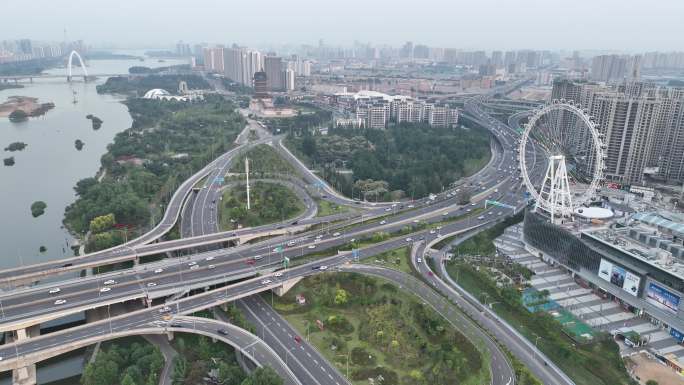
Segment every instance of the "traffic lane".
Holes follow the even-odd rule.
[[[244,260],[251,258],[267,258],[268,264],[280,261],[285,257],[292,258],[304,256],[320,246],[325,249],[346,243],[351,237],[363,235],[369,229],[374,230],[377,224],[372,224],[349,233],[329,238],[313,239],[313,243],[300,243],[293,247],[285,249],[278,256],[269,249],[267,256],[262,254],[251,254],[246,251],[244,256],[239,253],[228,252],[224,254],[216,253],[211,260],[204,262],[200,260],[194,259],[187,262],[181,259],[173,259],[166,268],[172,270],[160,277],[156,276],[152,269],[134,270],[135,280],[128,279],[128,283],[143,285],[152,282],[160,286],[155,289],[141,287],[142,291],[149,291],[158,290],[170,283],[178,283],[184,280],[189,281],[196,278],[201,279],[205,269],[210,265],[217,269],[211,275],[203,275],[204,277],[219,278],[225,274],[232,274],[236,272],[232,264],[227,265],[221,259]],[[96,280],[88,285],[75,287],[72,291],[78,291],[82,295],[86,294],[80,291],[88,288],[91,292],[89,300],[94,300],[94,293],[98,299],[102,297],[110,297],[114,292],[109,292],[103,295],[99,290],[102,286],[102,280]],[[476,219],[470,217],[461,221],[468,226],[475,222],[490,220],[502,215],[492,215],[497,208],[490,208]],[[403,227],[404,223],[387,223],[381,227],[388,231],[396,231]],[[439,232],[426,231],[415,233],[420,236],[437,237]],[[19,302],[26,306],[25,302],[36,303],[35,294],[31,294],[32,301],[27,301],[23,298],[16,298],[14,302]],[[55,298],[62,298],[70,292],[65,292],[47,299],[43,298],[39,303],[45,303]],[[185,264],[198,266],[198,271],[185,271]],[[8,319],[13,315],[10,303],[6,302],[5,308],[11,311],[5,314]],[[456,222],[450,225],[445,225],[446,229],[457,228],[464,225]],[[440,221],[446,216],[441,215],[427,221]],[[460,212],[452,212],[448,215],[463,215],[462,208]],[[301,241],[311,240],[311,237],[300,237]],[[80,296],[80,303],[87,299]],[[38,297],[46,295],[43,293],[37,293]],[[503,213],[502,209],[498,209],[499,214]],[[258,268],[264,262],[260,262],[257,266]],[[126,292],[122,294],[128,295],[132,292]],[[480,206],[470,206],[476,208]]]
[[[293,329],[288,322],[266,304],[260,296],[252,296],[238,300],[238,305],[242,310],[247,319],[257,326],[257,333],[263,335],[269,345],[274,348],[281,357],[294,372],[297,367],[298,377],[303,384],[325,384],[336,385],[349,384],[348,380],[324,357]],[[294,338],[299,337],[299,342]]]
[[[475,307],[460,294],[455,291],[442,280],[433,273],[425,259],[425,248],[422,246],[415,255],[423,255],[423,260],[421,264],[414,260],[414,265],[421,275],[427,278],[434,287],[438,288],[441,292],[460,305],[468,315],[489,331],[499,341],[505,344],[527,367],[531,369],[536,376],[541,379],[544,384],[556,384],[569,385],[561,381],[543,365],[534,359],[534,354],[530,354],[522,341],[517,340],[514,334],[504,329],[502,324],[487,316],[482,310]],[[442,270],[442,274],[447,274],[443,267],[443,263],[438,262]]]
[[[424,302],[429,304],[432,308],[474,344],[478,341],[485,343],[491,359],[490,366],[493,384],[509,385],[515,382],[515,372],[506,359],[505,355],[498,346],[471,321],[458,311],[433,289],[405,273],[390,269],[369,266],[353,265],[348,267],[342,267],[342,271],[357,272],[378,276],[393,282],[401,287],[405,287]]]
[[[493,340],[467,318],[466,322],[474,328],[473,333],[477,334],[482,341],[485,342],[492,356],[492,363],[491,363],[493,382],[501,384],[510,384],[515,382],[515,371],[505,355]],[[421,276],[433,286],[438,291],[457,304],[461,305],[462,298],[457,298],[448,290],[445,284],[434,275],[427,264],[425,248],[429,241],[418,246],[411,254],[411,263]],[[418,258],[422,259],[418,263]]]
[[[141,322],[151,322],[161,320],[162,313],[160,311],[164,306],[160,305],[148,309],[136,311],[104,320],[24,340],[18,343],[0,347],[0,357],[8,349],[21,347],[19,354],[31,353],[31,349],[39,349],[44,348],[57,340],[61,343],[88,335],[96,335],[108,327],[117,330],[135,325]],[[209,291],[190,297],[168,302],[165,306],[169,306],[168,314],[187,314],[228,301],[234,300],[254,293],[272,289],[281,285],[282,281],[275,281],[265,282],[263,276]],[[321,263],[326,263],[330,266],[336,266],[349,260],[349,255],[336,255],[317,262],[318,264],[309,263],[289,269],[284,274],[284,279],[304,277],[327,270],[319,267]],[[383,247],[378,245],[374,248],[382,251]]]

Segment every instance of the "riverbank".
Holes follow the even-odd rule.
[[[74,234],[81,237],[90,232],[85,252],[93,252],[120,244],[145,232],[163,215],[163,209],[180,183],[220,154],[231,148],[234,139],[244,125],[244,121],[237,112],[233,104],[216,95],[209,95],[203,102],[189,103],[128,98],[125,103],[133,120],[131,127],[118,134],[101,160],[100,178],[89,177],[78,181],[74,189],[77,195],[76,201],[65,209],[64,224]]]

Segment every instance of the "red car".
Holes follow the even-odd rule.
[[[245,261],[247,262],[246,263],[249,265],[254,265],[256,261],[253,259],[249,259]]]
[[[294,339],[296,342],[296,343],[300,344],[302,341],[301,337],[299,336],[295,336]]]
[[[432,271],[428,271],[427,274],[428,276],[432,277],[433,276],[433,272]]]

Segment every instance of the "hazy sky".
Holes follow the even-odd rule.
[[[189,42],[232,43],[262,47],[268,44],[317,44],[319,38],[330,44],[350,45],[356,40],[378,44],[399,45],[408,40],[441,47],[499,49],[519,48],[560,49],[606,49],[630,51],[661,50],[684,50],[684,0],[374,0],[82,0],[37,0],[19,1],[1,0],[0,5],[0,40],[27,37],[34,39],[61,41],[66,27],[69,39],[82,39],[93,45],[112,44],[123,46],[170,46],[180,39]]]

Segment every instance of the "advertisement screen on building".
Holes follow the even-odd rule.
[[[627,272],[625,277],[623,287],[622,285],[623,290],[634,296],[638,296],[640,281],[640,277],[630,272]]]
[[[602,259],[600,263],[598,275],[600,278],[621,288],[632,296],[638,296],[640,282],[641,278],[637,275],[634,274],[619,266],[614,264],[608,260]]]
[[[650,283],[648,287],[647,294],[647,301],[661,308],[669,311],[675,313],[677,313],[679,307],[680,297],[677,295],[661,286],[654,283]]]

